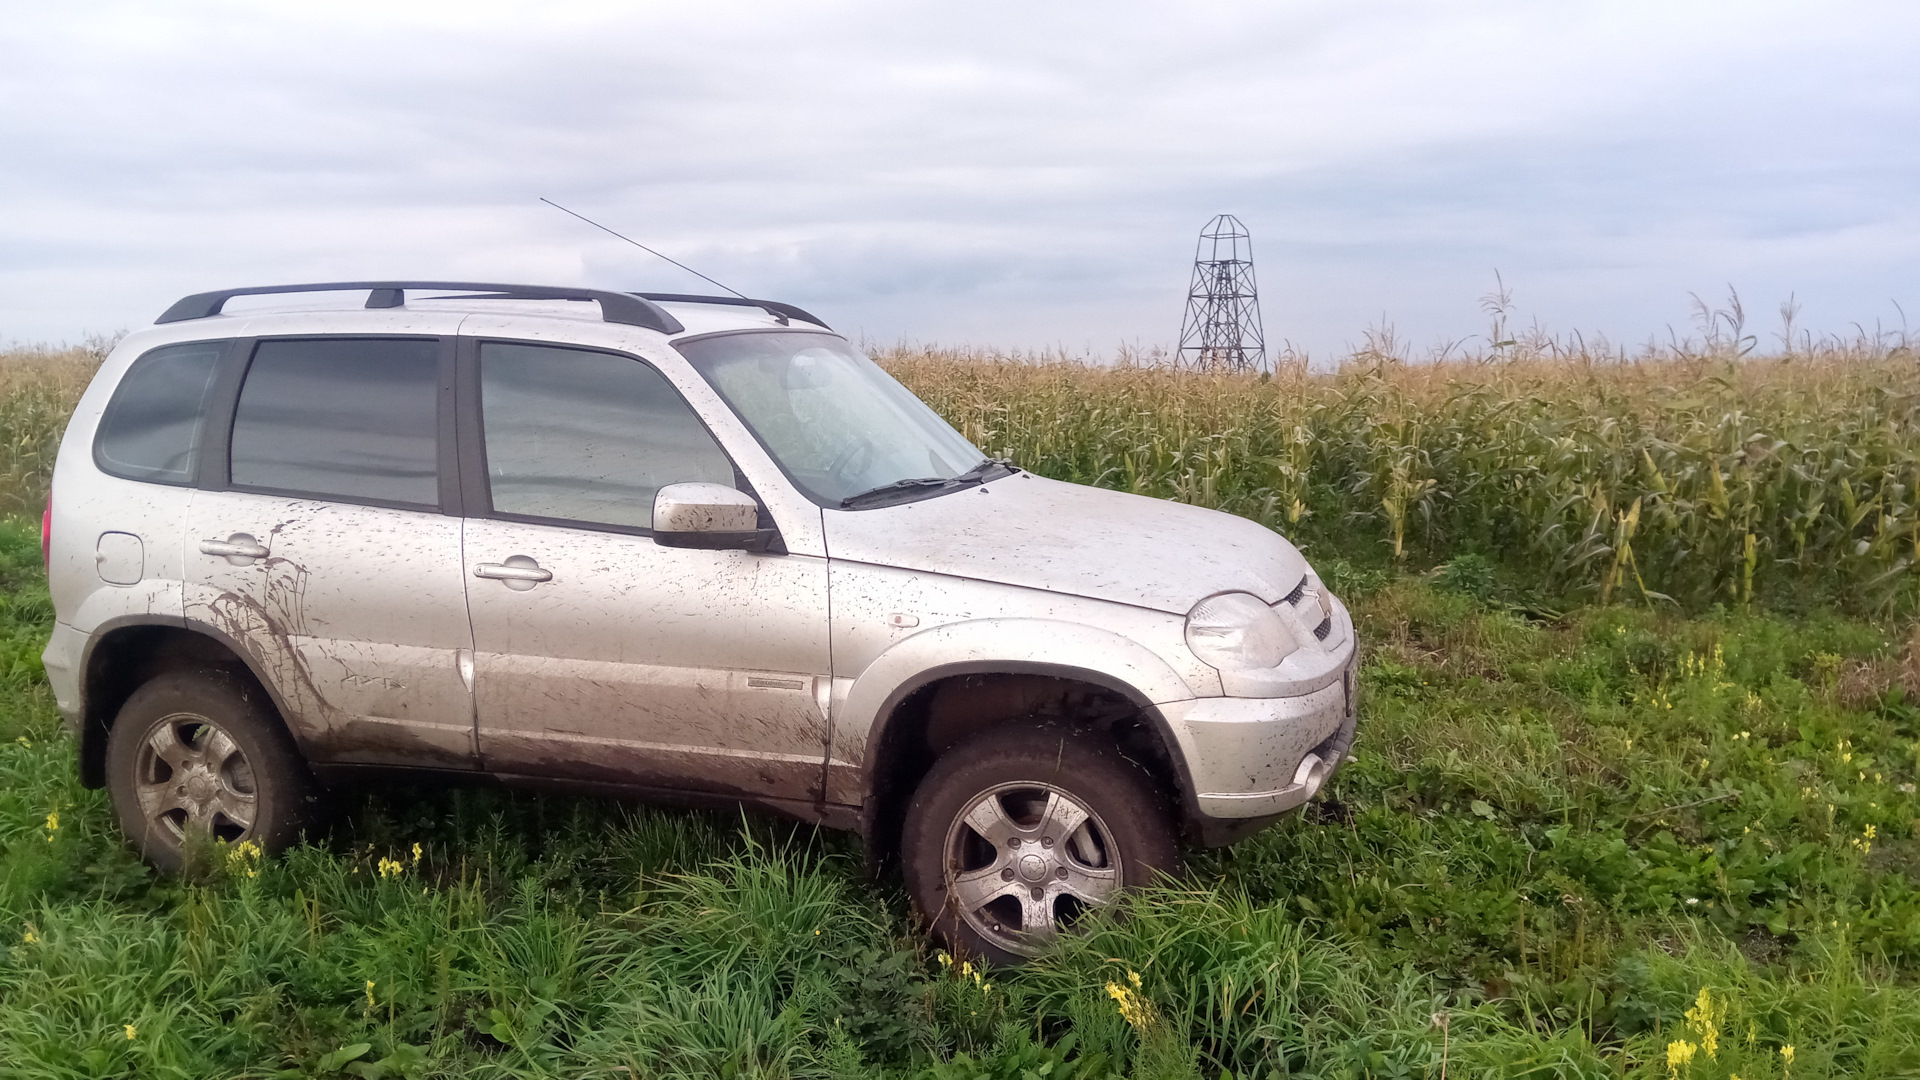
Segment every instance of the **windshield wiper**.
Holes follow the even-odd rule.
[[[842,508],[853,508],[881,503],[894,496],[926,489],[937,489],[957,485],[954,478],[927,477],[904,479],[863,491],[841,499]]]
[[[1011,474],[1014,470],[1010,463],[1003,459],[987,458],[966,472],[950,478],[928,477],[903,479],[851,495],[841,500],[841,508],[850,509],[880,505],[894,500],[908,498],[922,492],[934,493],[943,490],[976,485],[995,478],[995,470],[1002,470],[1001,475]]]
[[[1001,470],[1001,475],[1010,475],[1017,470],[1009,459],[988,457],[968,471],[953,478],[955,483],[980,483],[998,477],[990,475],[996,470]]]

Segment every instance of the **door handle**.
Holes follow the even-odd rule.
[[[526,556],[514,555],[499,563],[482,563],[475,565],[473,572],[477,578],[500,580],[510,588],[518,590],[530,589],[536,584],[552,580],[552,572],[539,566],[535,560]]]
[[[253,536],[237,532],[224,541],[211,539],[202,540],[197,547],[201,553],[214,556],[224,557],[236,562],[261,559],[269,556],[269,549],[260,544]]]

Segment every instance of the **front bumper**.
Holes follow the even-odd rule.
[[[1356,666],[1351,658],[1337,679],[1312,692],[1286,697],[1234,697],[1200,698],[1159,706],[1185,753],[1190,808],[1204,828],[1210,818],[1226,826],[1242,822],[1253,827],[1307,802],[1343,763],[1357,727]],[[1230,829],[1231,834],[1251,830]]]

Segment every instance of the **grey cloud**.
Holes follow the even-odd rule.
[[[1684,312],[1685,292],[1731,279],[1814,297],[1843,324],[1912,289],[1920,151],[1894,136],[1920,121],[1920,85],[1900,46],[1920,24],[1906,6],[1865,5],[1810,20],[1786,5],[1529,4],[1490,1],[1442,8],[1420,3],[977,4],[932,16],[878,4],[651,6],[333,6],[289,12],[247,5],[44,7],[1,27],[0,128],[0,336],[56,338],[144,319],[179,292],[231,282],[384,274],[453,274],[685,289],[698,284],[533,201],[547,194],[740,287],[818,306],[877,336],[1008,344],[1172,339],[1196,229],[1214,213],[1232,209],[1253,227],[1271,328],[1328,353],[1386,311],[1418,340],[1470,333],[1496,265],[1555,322],[1641,337]]]

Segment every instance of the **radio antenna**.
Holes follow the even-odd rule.
[[[542,196],[539,200],[615,237],[635,246],[742,299],[750,299],[744,294],[721,283],[652,248]]]

